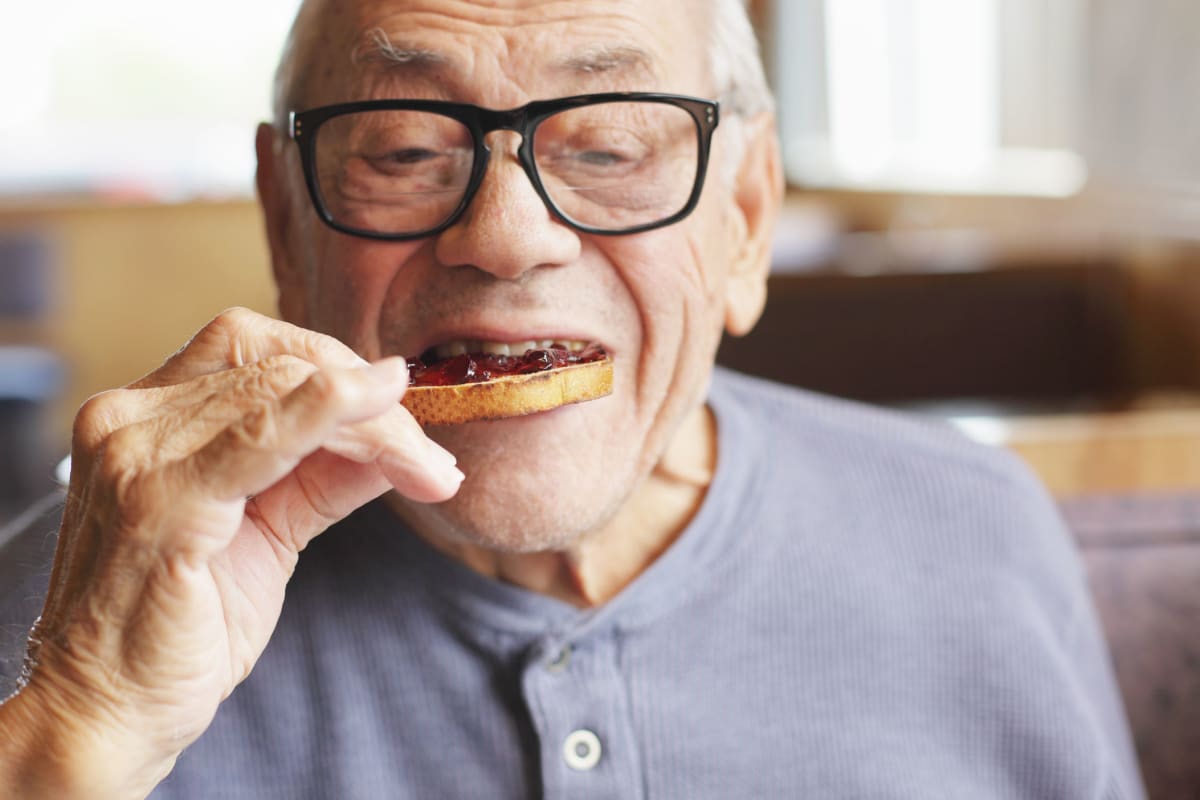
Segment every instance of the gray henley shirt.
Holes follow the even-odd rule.
[[[259,664],[152,797],[269,800],[487,799],[844,798],[1112,800],[1143,797],[1126,725],[1077,555],[1046,495],[1016,459],[927,422],[718,371],[709,397],[720,427],[718,469],[698,516],[667,552],[610,603],[587,611],[481,576],[427,547],[378,504],[369,505],[313,542],[301,558],[276,632]],[[43,522],[0,550],[0,691],[12,683],[46,583],[53,538]]]

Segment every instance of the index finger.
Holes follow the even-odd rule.
[[[134,389],[154,388],[181,383],[201,376],[250,364],[272,356],[291,355],[304,359],[322,368],[364,366],[367,362],[346,345],[333,337],[265,316],[248,309],[235,307],[220,313],[162,365],[127,387]]]

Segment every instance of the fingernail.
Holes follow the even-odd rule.
[[[366,369],[371,378],[381,383],[390,384],[400,383],[402,379],[406,385],[408,378],[407,365],[403,357],[396,356],[383,359],[370,365]]]

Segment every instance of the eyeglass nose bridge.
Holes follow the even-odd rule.
[[[476,150],[478,154],[466,193],[453,217],[452,223],[457,222],[474,200],[485,179],[492,151],[487,142],[487,135],[497,131],[512,131],[521,138],[516,152],[518,161],[539,198],[550,213],[556,218],[566,221],[543,187],[536,165],[533,152],[533,132],[541,116],[531,116],[529,106],[503,110],[478,108],[474,134],[477,142]]]
[[[527,106],[504,110],[478,108],[477,115],[477,121],[480,135],[486,135],[497,130],[511,130],[523,134],[529,125],[529,110]]]

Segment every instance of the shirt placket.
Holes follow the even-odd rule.
[[[531,649],[522,674],[522,692],[540,744],[543,796],[549,800],[584,800],[603,799],[637,800],[644,795],[639,752],[632,728],[628,694],[618,668],[619,640],[614,631],[588,631],[585,637],[546,636]]]

